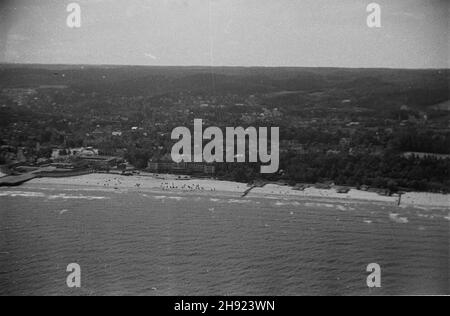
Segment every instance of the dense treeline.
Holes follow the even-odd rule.
[[[282,160],[282,165],[285,169],[285,178],[298,182],[316,183],[326,180],[331,180],[338,185],[345,185],[354,186],[367,185],[378,188],[387,188],[395,192],[400,187],[413,189],[423,191],[444,191],[448,192],[450,188],[450,179],[449,175],[450,165],[450,160],[439,160],[431,158],[421,160],[413,158],[408,159],[400,156],[394,153],[386,153],[385,155],[379,156],[357,155],[355,156],[346,154],[332,155],[305,155],[300,157],[293,154],[289,155]]]
[[[420,152],[427,153],[446,154],[450,154],[450,135],[446,134],[435,134],[430,132],[424,133],[419,133],[415,130],[411,130],[406,133],[401,134],[397,139],[397,146],[399,150],[404,151]]]
[[[444,134],[422,133],[415,130],[405,131],[399,134],[376,136],[366,132],[353,135],[346,147],[340,147],[339,143],[344,134],[324,132],[313,130],[298,132],[288,129],[282,129],[282,138],[292,139],[304,144],[305,152],[291,151],[285,151],[289,148],[282,148],[282,153],[280,157],[280,172],[272,175],[260,175],[260,165],[249,163],[224,163],[216,165],[217,177],[240,182],[250,182],[257,179],[272,181],[282,180],[291,184],[306,183],[332,182],[336,184],[356,187],[366,185],[377,188],[395,191],[406,188],[421,191],[450,192],[450,159],[438,159],[430,157],[424,159],[403,157],[402,152],[411,151],[448,154],[450,149],[450,135]],[[149,158],[158,161],[165,157],[170,160],[170,149],[172,144],[169,140],[164,146],[164,150],[157,154],[148,143],[135,148],[130,146],[126,156],[130,163],[141,169],[145,169]],[[370,152],[370,148],[375,145],[385,149],[381,152]],[[339,149],[330,152],[327,148]],[[352,151],[351,146],[358,150]]]
[[[324,154],[314,154],[298,155],[291,152],[281,157],[281,168],[279,174],[267,175],[260,175],[258,164],[217,164],[218,177],[241,182],[249,182],[256,179],[263,179],[269,181],[283,180],[292,185],[299,183],[310,183],[333,182],[337,185],[358,187],[363,185],[383,189],[388,189],[394,192],[403,189],[410,189],[420,191],[442,192],[450,193],[450,159],[442,160],[431,158],[422,159],[412,158],[405,158],[394,153],[388,153],[382,156],[353,155],[343,154],[336,155]]]

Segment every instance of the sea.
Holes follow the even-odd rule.
[[[218,295],[223,296],[260,295],[265,296],[292,295],[379,295],[450,294],[449,271],[450,257],[449,250],[450,218],[449,209],[429,209],[421,207],[392,205],[388,203],[318,199],[294,199],[272,196],[240,198],[236,193],[219,193],[148,191],[137,189],[114,189],[27,184],[21,187],[0,189],[0,295],[71,295],[78,296],[129,295],[163,296],[168,295]],[[80,265],[81,288],[69,288],[66,282],[71,272],[66,269],[71,262]],[[369,287],[367,280],[373,271],[367,271],[368,264],[379,264],[381,287]]]

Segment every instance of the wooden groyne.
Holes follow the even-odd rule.
[[[240,197],[242,198],[247,196],[253,189],[257,187],[258,186],[254,185],[252,186],[244,192],[242,196]]]
[[[267,183],[263,181],[256,181],[256,183],[251,184],[250,188],[249,188],[242,194],[241,198],[246,197],[253,189],[258,188],[263,188]]]
[[[94,172],[93,170],[88,170],[85,169],[81,170],[63,170],[43,171],[39,171],[39,170],[24,174],[20,175],[12,176],[8,176],[0,178],[0,187],[10,187],[19,186],[33,179],[38,178],[58,178],[73,177],[85,175],[90,174]]]

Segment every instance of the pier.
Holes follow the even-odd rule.
[[[0,187],[11,187],[18,186],[31,180],[37,178],[59,178],[80,176],[92,173],[94,173],[94,169],[88,169],[74,170],[51,168],[40,168],[31,172],[19,175],[15,175],[7,176],[0,178]]]
[[[4,186],[8,187],[19,186],[24,183],[29,181],[37,177],[37,175],[30,173],[25,174],[16,176],[8,176],[0,178],[0,187],[4,187]]]

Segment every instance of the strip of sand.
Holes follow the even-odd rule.
[[[43,178],[35,179],[29,182],[31,184],[37,184],[83,186],[116,189],[128,189],[194,192],[224,192],[233,193],[239,195],[245,192],[249,188],[246,184],[227,181],[222,181],[211,179],[197,179],[181,180],[174,176],[169,176],[161,178],[150,175],[122,176],[110,174],[91,174],[87,175],[67,178]],[[272,197],[277,198],[281,197],[292,198],[327,198],[341,201],[350,200],[381,202],[398,205],[398,196],[383,196],[373,192],[366,192],[353,189],[345,194],[339,194],[333,189],[326,190],[324,189],[308,188],[303,191],[292,190],[292,187],[269,184],[261,188],[254,188],[247,197]],[[411,192],[402,196],[402,205],[445,208],[450,208],[450,196],[441,194]]]

